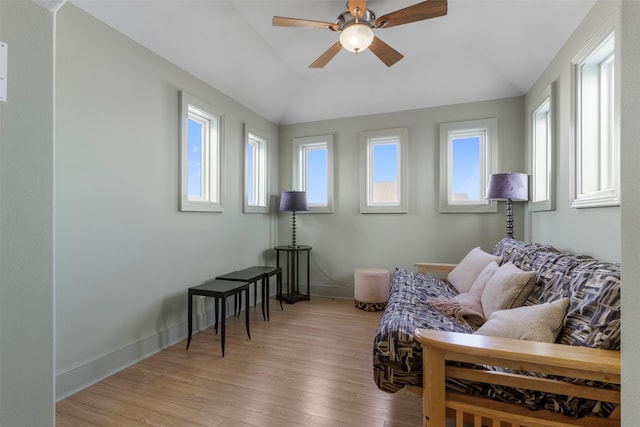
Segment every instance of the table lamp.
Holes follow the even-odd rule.
[[[524,173],[501,173],[491,175],[489,181],[486,200],[506,200],[506,236],[513,239],[513,210],[512,201],[528,201],[528,175]]]
[[[300,247],[296,243],[296,211],[308,211],[307,200],[307,196],[305,191],[283,191],[281,194],[280,207],[280,211],[292,211],[292,241],[289,247],[294,248]]]

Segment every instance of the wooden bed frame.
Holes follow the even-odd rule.
[[[620,392],[581,385],[570,384],[564,381],[517,374],[481,370],[447,365],[446,361],[453,361],[496,366],[539,373],[593,380],[620,385],[620,352],[600,349],[492,337],[452,332],[416,329],[413,336],[423,346],[423,426],[428,427],[445,427],[447,417],[454,418],[456,427],[461,427],[467,423],[476,427],[488,426],[497,427],[559,427],[582,426],[587,427],[620,426],[620,406],[607,418],[591,416],[580,418],[571,418],[554,411],[542,410],[534,411],[519,405],[499,402],[492,399],[445,391],[445,378],[454,378],[540,391],[560,393],[566,395],[620,404]],[[452,264],[421,263],[416,265],[420,273],[446,273],[453,268]]]

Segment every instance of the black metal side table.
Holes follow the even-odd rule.
[[[226,280],[212,279],[200,285],[188,289],[188,336],[186,349],[188,350],[192,336],[192,303],[193,297],[198,295],[215,298],[215,306],[214,310],[215,320],[215,329],[217,334],[218,326],[218,317],[220,314],[221,320],[221,339],[222,355],[224,358],[225,342],[226,308],[226,298],[232,295],[236,296],[245,291],[245,318],[247,334],[250,340],[249,303],[249,282],[242,282]]]
[[[257,305],[257,283],[260,279],[262,283],[262,309],[263,319],[269,321],[269,279],[271,276],[276,275],[277,283],[277,295],[281,295],[282,283],[282,269],[278,267],[264,266],[254,266],[245,269],[232,272],[221,276],[217,276],[216,279],[237,281],[253,283],[254,287],[254,305]],[[282,301],[280,301],[281,310],[282,308]]]
[[[288,304],[292,304],[301,301],[306,301],[310,300],[310,252],[313,247],[304,245],[292,246],[283,245],[274,247],[276,254],[276,265],[280,268],[280,252],[286,253],[286,270],[287,284],[286,286],[287,292],[281,295],[281,300],[283,300]],[[300,283],[299,272],[300,274],[299,256],[301,252],[306,254],[306,293],[300,293]]]

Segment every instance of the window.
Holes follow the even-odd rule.
[[[440,212],[444,213],[467,212],[493,212],[497,210],[495,201],[486,201],[486,189],[489,178],[495,167],[497,128],[497,119],[478,120],[440,124]]]
[[[530,159],[532,180],[532,197],[530,205],[530,211],[555,210],[554,147],[554,139],[555,129],[553,105],[555,94],[555,84],[551,83],[542,93],[539,100],[535,104],[530,116],[531,122],[530,126],[531,132],[531,155]]]
[[[184,92],[181,92],[181,136],[180,167],[181,171],[180,200],[180,211],[199,211],[222,212],[223,185],[222,180],[222,133],[222,115],[209,105],[202,101]]]
[[[294,190],[307,192],[307,202],[309,212],[322,213],[333,213],[333,135],[323,135],[321,136],[294,138],[293,142],[294,184]]]
[[[571,187],[572,195],[571,206],[575,208],[620,205],[619,148],[619,69],[617,62],[615,35],[618,20],[616,15],[572,61],[572,156]]]
[[[408,213],[407,178],[407,166],[408,152],[407,147],[408,133],[406,128],[364,132],[360,136],[362,149],[361,158],[361,184],[360,213]]]
[[[250,126],[245,124],[245,169],[244,196],[243,211],[246,213],[268,213],[268,199],[267,146],[267,140],[260,131]]]

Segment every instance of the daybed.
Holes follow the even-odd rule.
[[[445,426],[445,416],[455,418],[459,427],[465,420],[475,426],[620,426],[620,265],[557,251],[554,247],[505,238],[498,243],[490,255],[474,248],[456,267],[439,264],[416,264],[418,272],[397,268],[393,274],[389,300],[375,336],[373,357],[374,379],[380,390],[395,392],[405,387],[411,388],[422,387],[424,426],[436,427]],[[519,286],[505,287],[503,278],[497,275],[501,268],[519,271]],[[469,310],[465,304],[450,304],[468,299],[473,295],[479,300],[485,318],[478,322],[477,310]],[[448,274],[446,281],[425,274],[433,271]]]

